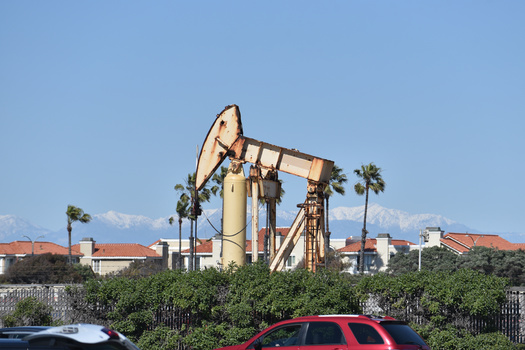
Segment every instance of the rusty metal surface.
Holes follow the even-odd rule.
[[[305,213],[305,209],[301,207],[294,221],[289,230],[288,234],[279,248],[275,256],[270,263],[270,271],[274,272],[277,271],[282,271],[285,265],[286,261],[290,255],[293,249],[299,240],[304,229],[305,221],[306,217]]]
[[[240,111],[237,105],[231,105],[226,107],[217,117],[206,137],[201,150],[197,166],[196,175],[196,189],[200,190],[217,169],[227,156],[227,152],[234,143],[243,133]]]
[[[285,148],[242,136],[243,132],[240,111],[237,105],[229,105],[218,116],[207,135],[203,144],[199,157],[196,174],[196,184],[197,190],[201,189],[209,178],[217,169],[227,156],[245,162],[256,164],[266,169],[277,170],[318,182],[327,184],[329,182],[334,162],[290,149]]]
[[[251,163],[256,165],[250,168],[250,178],[252,186],[248,187],[253,197],[252,220],[252,238],[254,246],[254,261],[256,261],[258,248],[257,240],[258,234],[258,197],[271,198],[278,198],[280,193],[280,184],[276,179],[265,183],[263,175],[270,174],[277,171],[282,171],[308,180],[306,208],[302,208],[292,226],[290,237],[286,237],[284,244],[275,255],[270,265],[272,270],[282,269],[287,258],[299,239],[301,231],[306,228],[305,257],[308,268],[315,272],[317,266],[324,261],[324,229],[323,190],[329,182],[334,162],[297,151],[293,149],[288,149],[243,136],[242,125],[238,105],[229,105],[218,116],[206,137],[199,157],[196,174],[196,189],[200,190],[217,169],[227,156],[231,158],[232,163]]]
[[[230,150],[233,158],[259,165],[267,169],[282,171],[287,173],[305,178],[310,180],[327,184],[329,182],[334,162],[332,161],[320,158],[294,150],[281,147],[246,137],[240,137],[232,146]]]

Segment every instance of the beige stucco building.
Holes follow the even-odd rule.
[[[34,241],[15,241],[8,243],[0,243],[0,274],[5,274],[8,268],[19,260],[23,259],[32,255],[53,254],[69,256],[69,249],[67,248],[51,242],[41,241],[36,240]],[[76,263],[81,255],[82,254],[73,248],[71,252],[72,261]]]
[[[210,268],[225,268],[222,265],[222,240],[220,235],[216,235],[210,239],[198,244],[195,249],[195,257],[197,269]],[[156,250],[159,243],[167,243],[169,247],[168,260],[169,268],[177,268],[179,259],[182,258],[182,266],[188,269],[190,255],[188,239],[181,240],[182,251],[179,253],[179,239],[161,239],[149,246],[151,250]],[[304,255],[304,236],[301,236],[285,264],[284,269],[293,269],[300,263]],[[259,230],[258,241],[258,259],[262,261],[265,257],[265,237],[266,231],[264,228]],[[276,229],[276,249],[279,249],[290,229],[280,227]],[[253,260],[252,240],[246,240],[246,263],[251,264]],[[345,246],[346,239],[330,239],[330,246],[333,251]],[[266,257],[270,254],[267,250]]]
[[[139,244],[129,243],[131,244],[123,243],[98,244],[90,237],[82,239],[78,244],[71,247],[81,253],[78,263],[91,266],[95,273],[102,275],[119,271],[128,266],[132,261],[154,261],[167,266],[168,248],[167,244],[163,243],[158,244],[154,250]]]
[[[364,261],[364,269],[366,274],[372,274],[383,271],[386,271],[390,258],[399,252],[407,253],[411,250],[415,249],[419,249],[419,246],[406,240],[400,240],[391,238],[390,234],[386,233],[381,233],[375,238],[367,238],[365,242]],[[361,244],[361,238],[350,237],[347,241],[345,246],[337,250],[343,257],[343,258],[350,266],[346,272],[354,274],[358,273],[359,259]]]

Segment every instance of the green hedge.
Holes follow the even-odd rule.
[[[405,319],[407,307],[414,310],[426,325],[416,327],[435,349],[516,349],[503,335],[489,332],[476,336],[469,334],[457,319],[466,319],[471,316],[489,317],[499,310],[499,304],[505,300],[506,280],[466,269],[448,273],[423,271],[404,274],[396,277],[384,274],[362,277],[356,286],[354,277],[325,269],[315,273],[302,269],[290,271],[270,273],[268,266],[260,263],[236,268],[232,267],[223,272],[211,269],[193,272],[170,270],[139,279],[116,277],[110,279],[89,281],[85,283],[86,300],[94,306],[110,309],[106,314],[99,316],[109,325],[125,334],[144,350],[161,350],[181,347],[205,350],[243,342],[259,331],[280,320],[312,314],[338,314],[361,313],[360,304],[372,295],[397,318]],[[166,305],[186,313],[190,321],[185,323],[178,329],[173,330],[155,320],[154,315]]]

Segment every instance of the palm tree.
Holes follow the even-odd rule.
[[[347,176],[343,173],[343,169],[334,164],[332,170],[330,179],[328,184],[324,191],[326,206],[326,210],[325,212],[326,216],[325,239],[325,258],[327,255],[329,250],[330,242],[329,217],[329,201],[330,197],[334,194],[334,192],[345,196],[345,189],[343,184],[347,182]]]
[[[80,208],[76,207],[72,205],[68,205],[66,213],[67,217],[67,225],[69,248],[69,264],[72,264],[71,247],[71,241],[72,223],[78,221],[81,223],[89,223],[92,218],[89,214],[84,213],[84,211]]]
[[[190,214],[189,202],[186,196],[182,195],[180,199],[178,200],[177,205],[176,211],[178,215],[179,233],[179,260],[177,264],[179,269],[182,269],[183,264],[182,263],[182,257],[181,253],[182,245],[182,223],[184,218],[188,218]],[[174,219],[173,217],[169,217],[169,224],[173,226]]]
[[[359,272],[364,273],[364,253],[367,233],[366,226],[367,212],[368,206],[369,192],[370,188],[376,195],[384,191],[386,184],[381,176],[381,168],[377,167],[374,163],[369,163],[371,164],[361,166],[361,169],[355,169],[354,172],[361,181],[356,183],[354,187],[356,193],[359,195],[365,194],[365,200],[364,221],[361,238],[360,258],[359,265]]]
[[[343,169],[334,164],[328,186],[326,187],[324,192],[325,196],[326,206],[326,230],[329,234],[329,199],[334,193],[334,192],[345,196],[345,190],[344,185],[347,181],[347,176],[343,173]]]
[[[196,197],[195,183],[196,185],[196,173],[189,173],[186,180],[184,185],[180,184],[175,185],[174,189],[181,193],[180,199],[183,199],[189,202],[191,199],[191,203],[195,209],[199,207],[199,203],[208,202],[211,198],[212,194],[215,195],[219,189],[217,186],[212,186],[210,190],[206,185],[196,194],[198,198],[194,198]],[[192,209],[189,217],[191,221],[190,236],[190,260],[188,266],[188,270],[193,270],[194,268],[193,259],[194,261],[194,240],[197,240],[197,236],[193,237],[193,222],[198,219],[195,214]]]
[[[228,167],[222,166],[221,166],[219,172],[214,173],[213,177],[212,175],[212,180],[220,190],[219,192],[220,198],[224,198],[224,180],[227,175],[228,169]],[[221,219],[220,224],[221,224],[219,233],[222,238],[223,232],[223,221],[221,216]],[[224,210],[224,208],[221,208],[221,214]],[[222,205],[225,204],[221,200]],[[221,252],[221,258],[222,256],[222,250]]]
[[[220,167],[220,171],[218,174],[217,172],[212,176],[212,180],[220,190],[219,193],[221,198],[223,198],[224,192],[223,186],[224,180],[227,174],[228,168],[229,167],[222,166]],[[216,194],[215,192],[214,195]]]

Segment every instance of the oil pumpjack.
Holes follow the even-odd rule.
[[[305,238],[304,260],[307,268],[313,271],[325,260],[325,243],[326,235],[324,231],[324,190],[329,182],[334,162],[313,156],[291,149],[284,148],[246,137],[243,134],[240,110],[237,105],[228,105],[217,117],[206,137],[200,152],[197,165],[195,187],[195,198],[198,198],[197,192],[203,188],[206,183],[227,157],[231,159],[227,174],[223,181],[223,226],[222,265],[227,266],[232,262],[238,265],[244,265],[246,257],[246,236],[247,196],[252,195],[252,252],[253,262],[258,259],[258,200],[262,196],[269,204],[269,225],[270,267],[271,271],[282,270],[287,259],[303,233]],[[307,179],[307,193],[305,201],[298,205],[299,211],[286,237],[280,246],[276,247],[276,229],[275,212],[276,200],[280,194],[279,171],[302,177]],[[251,163],[249,178],[244,177],[243,163]],[[194,200],[194,212],[200,211],[198,200]]]

